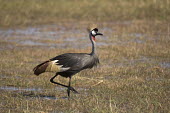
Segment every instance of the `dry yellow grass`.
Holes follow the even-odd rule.
[[[112,30],[112,34],[108,34],[109,37],[103,40],[102,37],[98,39],[98,43],[102,42],[107,44],[98,46],[98,52],[101,64],[95,69],[83,71],[73,77],[72,86],[76,88],[80,93],[79,95],[71,94],[71,98],[69,102],[66,97],[66,90],[54,85],[49,82],[50,77],[54,74],[48,73],[38,76],[33,75],[32,68],[43,61],[62,53],[73,52],[89,52],[91,47],[77,48],[71,47],[70,49],[68,46],[60,49],[56,47],[52,48],[40,46],[36,46],[24,45],[17,42],[10,42],[1,37],[0,46],[1,50],[0,51],[0,88],[0,108],[1,112],[31,112],[35,113],[40,112],[44,113],[49,112],[87,112],[91,113],[102,112],[115,112],[119,113],[126,112],[149,112],[153,113],[158,112],[169,112],[169,94],[170,72],[169,68],[170,56],[170,41],[169,34],[170,24],[157,21],[152,22],[144,21],[133,21],[127,24],[120,23],[110,24],[103,23],[99,28],[108,28]],[[52,41],[48,38],[44,40],[39,39],[34,41],[45,43],[50,45],[54,43],[61,44],[65,43],[65,38],[61,38],[61,41]],[[67,78],[58,77],[57,80],[63,83],[67,84]],[[87,42],[79,41],[82,45]],[[107,30],[103,33],[107,36]],[[72,33],[67,35],[75,36]],[[87,24],[83,24],[83,26],[88,26]],[[82,36],[79,33],[77,37]],[[12,89],[15,87],[21,89]],[[66,32],[70,32],[68,28]],[[64,37],[68,37],[65,33]],[[79,39],[83,41],[87,39]],[[30,40],[33,40],[30,36]],[[74,43],[73,41],[68,43]]]
[[[67,1],[59,0],[47,0],[49,1],[44,0],[38,1],[40,0],[31,0],[27,1],[23,0],[15,0],[11,1],[5,0],[0,0],[0,21],[1,27],[11,27],[27,25],[44,24],[51,24],[65,21],[69,22],[86,21],[97,22],[95,21],[102,22],[100,21],[127,20],[145,20],[143,19],[150,20],[158,20],[169,21],[170,17],[170,7],[169,9],[170,4],[169,0],[135,0],[120,1],[118,0],[98,0],[94,1],[88,0],[78,0]]]

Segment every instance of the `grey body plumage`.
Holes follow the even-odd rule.
[[[98,33],[98,29],[96,28],[91,31],[90,32],[89,37],[92,43],[92,49],[91,53],[66,53],[55,57],[36,66],[33,70],[35,75],[38,75],[45,72],[56,72],[56,75],[49,80],[52,82],[52,83],[60,85],[68,88],[68,98],[70,95],[70,90],[76,93],[78,93],[75,89],[70,86],[71,82],[71,77],[82,70],[94,67],[95,65],[96,67],[99,62],[99,60],[96,53],[96,49],[95,36],[99,35],[103,35],[100,33]],[[60,75],[64,77],[69,77],[69,85],[67,86],[54,81],[54,78],[59,75]]]
[[[91,68],[95,66],[97,66],[97,65],[99,62],[99,60],[97,56],[96,55],[92,55],[85,53],[65,53],[67,54],[63,54],[55,57],[49,60],[53,61],[58,60],[56,65],[62,65],[61,69],[62,68],[67,68],[68,70],[62,72],[58,72],[59,74],[60,75],[66,77],[72,76],[73,75],[79,72],[84,69]]]

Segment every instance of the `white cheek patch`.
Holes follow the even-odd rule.
[[[90,33],[92,33],[92,35],[96,35],[96,32],[94,30]]]

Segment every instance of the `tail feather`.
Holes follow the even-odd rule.
[[[45,72],[48,66],[49,62],[50,61],[46,61],[36,66],[33,70],[35,75],[38,75]]]

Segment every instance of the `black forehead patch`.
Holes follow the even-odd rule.
[[[96,32],[98,32],[98,29],[96,28],[92,29]]]

